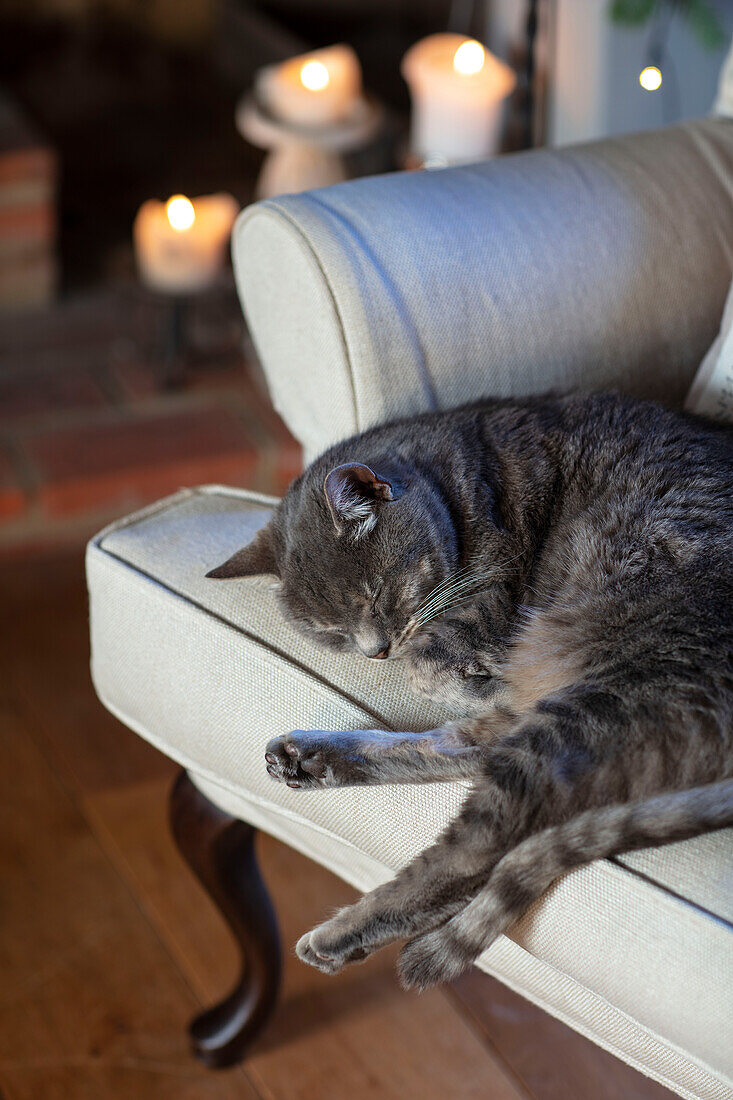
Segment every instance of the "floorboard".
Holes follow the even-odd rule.
[[[381,953],[365,964],[329,978],[299,963],[291,948],[298,936],[327,912],[356,898],[355,892],[331,874],[264,834],[260,837],[259,854],[281,924],[285,954],[282,1002],[266,1035],[247,1060],[247,1071],[257,1086],[279,1100],[340,1100],[344,1097],[379,1097],[391,1100],[419,1094],[423,1100],[444,1100],[460,1085],[460,1097],[521,1100],[527,1096],[509,1070],[455,1008],[444,991],[433,990],[419,997],[400,990],[394,975],[394,951]],[[112,858],[167,943],[197,994],[205,999],[222,995],[233,972],[232,950],[223,927],[199,887],[193,883],[168,835],[165,818],[166,787],[158,782],[96,794],[85,800],[89,817]]]
[[[200,1003],[35,742],[32,725],[13,700],[0,700],[3,760],[0,770],[0,863],[4,872],[0,958],[0,1083],[9,1100],[108,1098],[136,1100],[144,1095],[169,1100],[214,1098],[256,1100],[259,1095],[242,1070],[212,1076],[188,1056],[185,1024]]]
[[[168,759],[109,715],[95,695],[89,675],[89,636],[83,552],[78,552],[23,562],[12,561],[0,570],[0,606],[10,629],[0,633],[0,655],[4,671],[34,717],[44,737],[49,757],[73,788],[85,792],[155,777],[170,777],[176,770]]]
[[[567,1100],[571,1098],[594,1100],[673,1100],[673,1093],[640,1073],[488,975],[474,969],[453,984],[452,990],[458,1001],[471,1015],[494,1048],[514,1070],[532,1096],[539,1100]]]

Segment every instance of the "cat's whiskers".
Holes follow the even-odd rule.
[[[415,626],[421,626],[435,619],[458,603],[474,597],[487,588],[490,584],[496,580],[497,574],[483,575],[471,584],[462,586],[449,592],[438,602],[414,618]]]
[[[413,618],[432,612],[436,607],[440,607],[445,601],[450,599],[453,595],[475,585],[484,579],[484,572],[473,571],[460,578],[454,577],[442,587],[442,590],[435,590],[415,612]]]
[[[475,584],[477,577],[473,572],[467,575],[466,570],[461,570],[465,575],[459,578],[458,574],[452,575],[431,591],[422,603],[413,613],[398,641],[403,640],[412,629],[425,615],[432,613],[434,608],[439,607],[442,602],[456,592],[465,584]]]
[[[485,587],[492,577],[484,573],[467,576],[449,587],[418,609],[413,618],[417,620],[426,620],[432,618],[446,606],[450,604],[453,599],[469,591],[475,591]]]
[[[506,566],[522,557],[526,551],[522,551],[503,562],[497,563],[488,570],[480,569],[467,565],[437,584],[415,611],[395,644],[395,648],[412,637],[419,628],[425,626],[451,608],[477,595],[501,576],[506,576],[507,572],[518,573],[517,569],[507,571]]]
[[[470,566],[465,566],[450,575],[437,585],[428,593],[423,602],[417,610],[419,611],[429,603],[434,598],[445,589],[464,577],[478,572],[477,568]]]
[[[447,599],[455,593],[473,585],[480,581],[484,587],[487,582],[495,580],[498,575],[505,572],[505,567],[524,555],[523,551],[502,563],[495,564],[488,572],[483,569],[465,567],[445,580],[430,592],[421,606],[414,612],[413,619],[423,615],[429,610],[433,612],[436,605],[441,608]]]
[[[395,649],[413,636],[416,631],[438,617],[446,611],[474,597],[501,576],[507,576],[506,567],[524,555],[525,550],[510,558],[487,569],[466,566],[447,577],[431,591],[414,613],[403,631],[394,644]],[[520,571],[516,569],[508,571],[512,574]]]

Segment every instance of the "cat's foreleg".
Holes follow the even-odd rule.
[[[489,633],[487,625],[487,609],[480,607],[469,607],[427,625],[405,647],[405,664],[408,681],[414,692],[462,716],[483,715],[504,697],[505,689],[501,676],[501,665],[506,646],[498,637]]]
[[[267,771],[272,778],[295,789],[307,789],[350,786],[445,781],[474,778],[481,774],[481,750],[465,738],[456,727],[448,725],[440,729],[419,733],[397,733],[376,730],[334,731],[298,731],[271,739],[266,748]]]
[[[465,801],[460,813],[437,842],[420,854],[394,877],[301,938],[296,947],[299,958],[326,972],[335,972],[347,963],[360,960],[394,940],[416,936],[440,926],[463,908],[486,882],[494,866],[509,847],[513,836],[527,826],[527,814],[520,811],[518,794],[500,779],[496,781],[489,774],[484,756],[481,779]],[[540,801],[539,788],[533,798]]]

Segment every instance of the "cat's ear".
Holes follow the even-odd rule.
[[[376,507],[379,502],[392,501],[397,495],[392,482],[374,472],[369,466],[358,463],[346,463],[332,469],[324,479],[324,492],[336,529],[340,532],[350,525],[355,524],[360,536],[369,532],[377,522]]]
[[[251,542],[233,554],[230,558],[206,574],[208,578],[221,579],[238,578],[257,575],[268,574],[279,576],[274,553],[272,530],[272,521],[259,530]]]

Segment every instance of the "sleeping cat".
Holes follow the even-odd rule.
[[[495,400],[382,426],[333,447],[293,483],[271,521],[250,544],[208,575],[225,579],[269,572],[279,578],[283,613],[318,645],[403,662],[406,683],[459,715],[444,727],[419,734],[371,730],[294,732],[275,739],[266,747],[267,770],[274,779],[297,788],[469,779],[473,784],[460,812],[439,840],[390,880],[303,937],[296,947],[300,958],[329,973],[397,939],[407,939],[398,964],[404,985],[421,987],[456,977],[561,874],[592,860],[733,825],[733,431],[633,399],[606,395]]]

